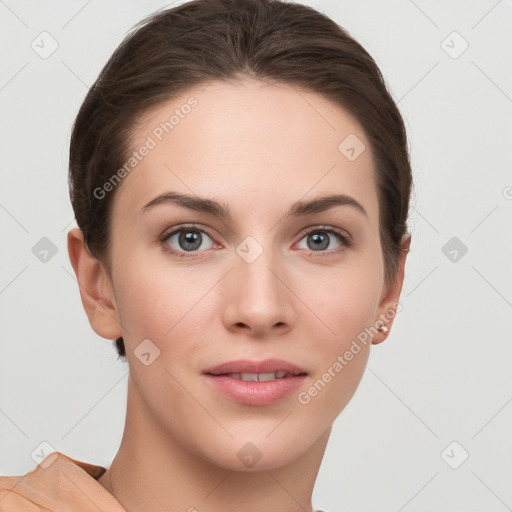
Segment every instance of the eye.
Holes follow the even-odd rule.
[[[190,225],[181,227],[163,235],[161,241],[165,250],[180,257],[194,257],[198,252],[202,252],[216,245],[212,238],[204,229],[200,229],[197,225]],[[352,245],[352,241],[351,237],[341,230],[333,227],[325,226],[319,226],[304,232],[301,241],[306,239],[307,247],[300,247],[307,249],[312,252],[323,253],[339,252]],[[337,247],[331,247],[333,239],[339,243]],[[208,247],[208,240],[210,240],[210,247]]]
[[[305,239],[306,241],[307,247],[301,247],[308,249],[313,252],[331,252],[324,250],[327,249],[332,245],[331,242],[333,238],[338,241],[338,247],[342,250],[347,247],[350,247],[352,243],[350,237],[337,228],[321,226],[323,227],[317,227],[306,232],[301,241]],[[332,252],[339,252],[339,250],[335,250]],[[336,247],[331,247],[331,249],[336,249]]]
[[[198,251],[208,249],[208,239],[213,242],[212,238],[203,230],[198,228],[194,225],[178,228],[169,233],[163,235],[161,241],[164,245],[164,249],[181,257],[193,256]]]

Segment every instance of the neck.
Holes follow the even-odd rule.
[[[330,433],[330,428],[323,434],[297,459],[287,465],[266,470],[236,471],[223,467],[188,449],[152,417],[130,377],[128,387],[128,402],[125,427],[121,445],[111,465],[97,481],[119,501],[128,512],[148,512],[164,510],[181,510],[191,512],[217,512],[225,510],[228,503],[230,510],[243,510],[247,512],[312,512],[311,498],[314,485]]]

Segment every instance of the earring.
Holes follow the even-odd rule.
[[[380,325],[377,329],[378,331],[383,333],[387,333],[389,329],[388,328],[388,327],[384,325]]]

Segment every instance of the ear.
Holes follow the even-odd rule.
[[[71,263],[77,278],[82,302],[92,328],[101,337],[113,340],[122,336],[122,332],[120,319],[115,302],[112,283],[109,276],[102,263],[91,254],[86,246],[81,228],[73,228],[68,233],[68,251]]]
[[[378,308],[379,317],[375,322],[378,326],[383,325],[388,328],[386,332],[379,332],[372,338],[372,344],[378,344],[385,340],[390,333],[396,314],[405,274],[405,266],[407,255],[410,249],[411,235],[407,233],[402,237],[401,244],[401,252],[398,259],[399,268],[395,280],[386,287],[385,285]]]

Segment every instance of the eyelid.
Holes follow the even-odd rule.
[[[195,230],[206,233],[214,242],[216,244],[218,244],[216,238],[210,231],[207,227],[201,224],[193,223],[186,223],[188,224],[174,226],[165,231],[159,238],[160,242],[165,242],[173,235],[180,232],[188,229],[191,230]],[[206,252],[204,251],[195,251],[198,252]]]
[[[346,230],[329,225],[312,225],[312,226],[305,228],[300,232],[298,236],[302,237],[312,232],[321,231],[334,232],[340,235],[347,240],[347,243],[353,243],[353,238]]]

